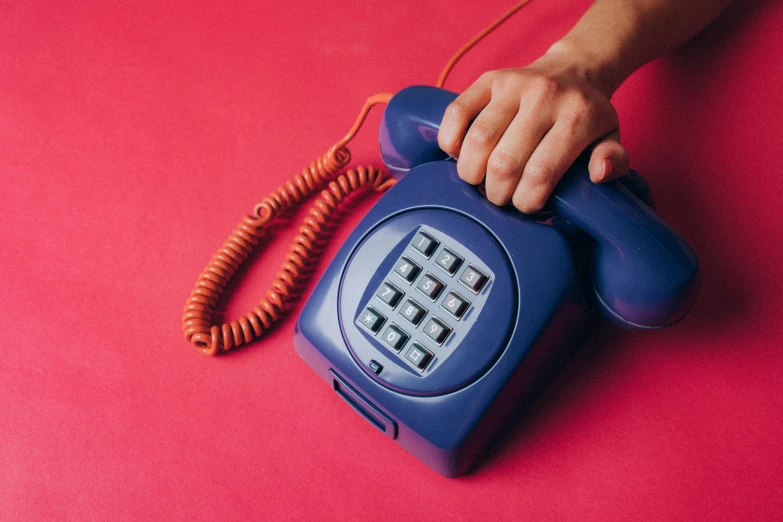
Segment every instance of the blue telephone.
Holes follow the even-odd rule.
[[[646,183],[636,172],[616,182],[598,185],[589,180],[585,158],[578,160],[564,176],[550,199],[550,209],[536,216],[526,216],[509,207],[499,208],[484,199],[479,189],[458,179],[455,163],[437,147],[437,132],[443,113],[456,94],[433,87],[410,87],[394,95],[384,112],[380,132],[381,157],[397,183],[376,203],[338,252],[307,301],[296,326],[295,345],[297,352],[355,411],[434,470],[450,478],[464,474],[514,413],[530,402],[566,361],[568,355],[601,316],[622,327],[635,330],[662,328],[676,323],[688,313],[698,293],[698,259],[688,244],[653,212]]]

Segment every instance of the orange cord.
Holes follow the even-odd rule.
[[[442,88],[449,74],[456,63],[464,54],[495,29],[520,9],[533,0],[522,0],[517,4],[475,36],[454,54],[442,71],[436,83],[437,87]]]
[[[318,240],[322,236],[324,228],[340,204],[350,195],[362,189],[371,187],[378,192],[384,192],[396,182],[385,173],[370,166],[362,166],[349,170],[330,182],[310,209],[281,268],[264,298],[240,319],[219,326],[211,324],[215,307],[229,281],[259,243],[267,225],[281,213],[310,196],[350,162],[351,154],[347,146],[362,126],[371,108],[375,105],[388,102],[393,95],[387,92],[369,97],[354,124],[344,137],[302,171],[257,204],[250,215],[245,216],[201,273],[186,303],[182,321],[185,338],[204,353],[212,355],[256,340],[277,320],[309,264]],[[441,73],[436,86],[442,87],[450,71],[462,55],[509,17],[531,0],[523,0],[481,32],[458,51],[447,64]]]
[[[237,270],[252,252],[265,232],[265,228],[281,211],[289,209],[309,196],[349,163],[351,155],[346,146],[360,128],[372,106],[388,102],[392,94],[378,94],[368,99],[354,125],[346,136],[304,170],[257,204],[251,215],[245,216],[200,275],[186,303],[183,318],[183,328],[186,339],[206,354],[212,355],[252,341],[258,338],[276,321],[310,261],[316,243],[326,223],[342,201],[355,191],[368,187],[380,192],[389,188],[394,182],[386,173],[369,166],[350,170],[331,181],[311,208],[301,227],[281,268],[264,298],[240,319],[220,326],[212,325],[214,309],[227,284]]]

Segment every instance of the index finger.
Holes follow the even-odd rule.
[[[491,84],[483,78],[479,78],[450,104],[445,111],[438,134],[438,142],[441,149],[452,157],[458,158],[462,143],[470,123],[488,104],[491,98]]]

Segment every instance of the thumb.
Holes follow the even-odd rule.
[[[620,143],[619,130],[615,130],[598,141],[594,147],[591,156],[588,167],[591,180],[596,183],[601,183],[622,177],[627,173],[629,165],[628,153]]]

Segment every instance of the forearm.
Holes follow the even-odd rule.
[[[548,54],[568,55],[580,62],[584,74],[607,95],[611,95],[628,76],[641,66],[687,41],[709,24],[730,4],[731,0],[597,0],[568,34],[550,48]]]

